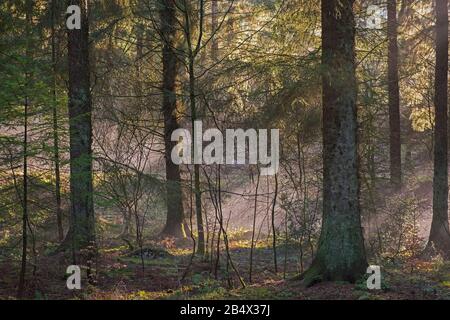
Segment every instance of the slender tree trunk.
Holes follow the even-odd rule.
[[[202,201],[200,181],[200,165],[194,163],[194,184],[195,202],[197,223],[198,241],[198,246],[197,253],[201,256],[205,255],[205,236],[203,220],[202,209]],[[197,118],[196,111],[196,105],[195,98],[196,100],[195,89],[195,84],[194,65],[192,60],[190,63],[190,90],[191,112],[192,117],[193,137],[197,136],[196,135],[195,128],[195,122]],[[193,150],[194,155],[198,150]],[[194,149],[196,144],[193,143]]]
[[[437,17],[436,28],[436,59],[435,82],[435,115],[434,164],[433,197],[433,216],[430,234],[427,249],[439,252],[450,258],[450,238],[448,208],[448,106],[448,49],[449,45],[448,34],[448,0],[436,0],[436,13]]]
[[[273,251],[274,267],[275,273],[278,273],[277,251],[277,236],[275,222],[275,211],[277,203],[278,191],[279,185],[278,180],[278,176],[279,175],[275,174],[275,185],[274,198],[272,204],[271,218],[272,236],[272,245]]]
[[[22,206],[23,210],[22,221],[22,246],[21,267],[19,280],[18,293],[18,297],[20,300],[23,296],[25,287],[25,281],[27,264],[28,236],[27,232],[28,216],[28,114],[29,104],[28,97],[25,97],[24,110],[24,125],[23,148],[23,183]]]
[[[399,85],[398,62],[397,15],[397,0],[388,0],[387,4],[388,14],[388,38],[389,42],[388,57],[388,88],[389,110],[390,136],[390,176],[392,185],[397,188],[401,187],[402,179],[401,154],[401,137],[400,114],[400,102]]]
[[[82,14],[81,30],[68,30],[69,81],[69,99],[70,163],[71,222],[69,235],[72,245],[75,264],[80,257],[83,263],[91,263],[95,244],[95,224],[93,200],[92,150],[92,111],[90,85],[89,44],[88,0],[70,0],[68,5],[76,5],[80,6]],[[80,249],[87,253],[80,256]]]
[[[260,170],[258,167],[258,174],[255,192],[254,206],[254,210],[252,228],[252,233],[251,244],[249,262],[249,282],[252,283],[253,267],[253,259],[255,244],[256,219],[257,217],[258,198],[258,194],[260,182],[260,178],[261,174],[260,175]]]
[[[136,86],[135,91],[137,98],[138,104],[137,102],[137,107],[140,108],[141,106],[142,100],[142,96],[143,92],[141,78],[142,80],[142,73],[141,66],[142,60],[144,56],[144,34],[143,25],[139,23],[136,27],[136,58],[135,62],[136,68],[136,78],[137,82]]]
[[[193,33],[194,27],[191,23],[190,11],[191,9],[187,1],[183,1],[184,10],[183,8],[185,22],[184,31],[188,48],[187,56],[188,60],[189,86],[189,95],[191,115],[191,122],[194,139],[197,135],[195,123],[197,119],[196,92],[195,61],[201,47],[201,42],[203,34],[204,4],[204,0],[200,0],[199,3],[200,8],[199,19],[199,25],[198,29],[199,35],[197,42],[193,44]],[[198,241],[198,245],[197,254],[201,256],[205,256],[206,245],[205,240],[205,235],[202,211],[202,196],[200,178],[200,164],[194,164],[194,186],[195,202],[197,223]],[[201,153],[201,150],[196,150],[196,143],[193,143],[192,153],[194,156],[197,152]]]
[[[356,101],[357,89],[355,75],[355,23],[353,9],[354,0],[322,0],[322,41],[323,87],[323,160],[324,164],[323,183],[323,210],[322,229],[317,254],[310,269],[302,276],[308,286],[320,281],[355,281],[366,272],[367,264],[360,218],[357,140],[357,114]]]
[[[161,2],[160,16],[161,20],[161,30],[163,37],[163,84],[162,88],[163,94],[164,131],[165,141],[166,184],[167,214],[167,218],[165,227],[162,234],[179,238],[186,238],[186,233],[184,229],[185,221],[182,193],[180,167],[173,163],[171,157],[171,153],[177,143],[170,140],[172,133],[180,127],[178,122],[177,115],[176,81],[178,64],[176,54],[174,50],[176,31],[176,11],[175,4],[173,0]]]
[[[24,107],[24,116],[23,153],[23,182],[22,207],[23,211],[22,218],[22,245],[21,266],[19,278],[18,292],[17,295],[19,299],[23,298],[25,289],[27,262],[28,240],[28,203],[28,128],[29,106],[29,101],[28,92],[25,92]],[[26,37],[26,64],[30,63],[31,55],[30,48],[33,6],[34,6],[33,0],[27,0],[25,4],[26,6],[26,20],[27,22],[25,35]],[[28,72],[29,68],[28,67],[25,75],[26,87],[27,89],[29,85],[30,76]]]
[[[22,206],[23,210],[22,221],[22,246],[21,267],[19,280],[18,293],[18,297],[20,300],[23,296],[25,287],[25,281],[27,264],[28,236],[27,232],[28,216],[28,110],[29,106],[28,97],[26,97],[24,107],[24,125],[23,148],[23,193]]]
[[[55,27],[56,5],[56,0],[52,0],[51,5],[51,20],[52,18],[51,26],[51,35],[53,79],[52,90],[53,116],[53,125],[54,159],[55,181],[56,210],[58,234],[58,238],[61,242],[64,238],[64,234],[62,222],[61,188],[60,166],[59,143],[58,123],[57,100],[56,86],[57,86],[56,74],[57,70],[56,61],[56,36]]]
[[[213,62],[217,61],[218,57],[218,40],[216,35],[218,27],[218,1],[216,0],[212,0],[211,3],[211,27],[212,37],[211,54]]]

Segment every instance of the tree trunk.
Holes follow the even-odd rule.
[[[28,234],[27,230],[28,222],[28,128],[29,106],[29,101],[28,92],[25,92],[24,107],[24,118],[23,153],[23,182],[22,205],[23,210],[22,215],[22,243],[21,266],[19,278],[18,291],[17,295],[20,300],[25,292],[25,287],[27,263],[28,239]],[[26,19],[27,23],[26,28],[26,64],[30,64],[31,55],[30,48],[33,6],[33,0],[26,0]],[[28,89],[30,78],[28,71],[26,71],[25,77],[26,83],[25,85]],[[29,70],[28,66],[25,70]]]
[[[323,214],[322,229],[317,254],[310,269],[303,276],[306,285],[308,286],[320,281],[355,281],[366,272],[367,264],[360,218],[357,142],[357,116],[356,99],[357,91],[355,75],[355,24],[353,10],[354,0],[322,0],[322,41],[323,87],[323,159],[324,163],[323,184]]]
[[[219,49],[217,36],[218,28],[218,4],[217,0],[212,0],[211,3],[211,24],[212,40],[211,38],[212,43],[211,48],[211,55],[213,62],[216,62],[218,58],[218,49]]]
[[[197,117],[196,96],[197,96],[196,89],[195,60],[201,48],[203,33],[204,5],[204,1],[200,1],[199,6],[199,36],[197,39],[195,44],[193,44],[193,36],[195,27],[191,23],[190,11],[192,10],[190,2],[183,1],[184,10],[183,8],[185,24],[183,29],[188,48],[187,55],[188,62],[187,67],[189,75],[189,95],[191,116],[192,136],[195,138],[197,134],[196,130],[195,121],[199,119]],[[198,244],[197,254],[204,257],[206,248],[204,227],[202,211],[202,196],[200,176],[200,164],[194,164],[194,185],[195,203],[197,224],[198,240]],[[197,150],[196,143],[192,143],[192,153],[195,159],[197,153],[201,153],[201,150]]]
[[[57,84],[56,75],[57,70],[56,67],[56,34],[55,27],[56,5],[55,0],[52,0],[51,5],[51,36],[52,58],[53,77],[52,90],[53,113],[52,117],[53,123],[54,159],[55,181],[56,210],[58,237],[59,241],[63,241],[64,235],[62,220],[61,188],[60,167],[59,144],[57,100],[56,88]]]
[[[22,206],[23,210],[22,221],[22,245],[21,266],[19,279],[18,292],[18,298],[20,299],[23,297],[25,288],[25,282],[27,263],[28,239],[27,229],[28,219],[28,110],[29,106],[28,98],[26,96],[24,106],[24,125],[23,148],[23,183]]]
[[[397,7],[396,0],[388,0],[387,6],[388,12],[388,38],[389,42],[388,55],[388,88],[390,135],[390,172],[391,184],[396,188],[401,187],[402,179],[401,154],[401,137],[400,114],[400,101],[399,86],[398,63],[398,51],[397,28]]]
[[[436,0],[436,13],[437,17],[436,28],[436,59],[435,82],[435,115],[434,162],[433,199],[433,217],[427,250],[441,253],[448,257],[450,256],[450,238],[448,208],[448,105],[448,48],[449,44],[448,35],[448,0]]]
[[[160,10],[161,26],[161,32],[163,36],[163,86],[162,84],[163,98],[164,130],[166,174],[166,187],[167,217],[166,224],[162,233],[165,236],[171,236],[179,238],[186,238],[186,233],[184,229],[185,218],[183,205],[180,168],[178,165],[174,164],[171,158],[171,153],[177,143],[170,140],[173,132],[179,128],[177,114],[176,81],[178,64],[176,54],[174,50],[176,31],[176,15],[175,4],[173,0],[172,1],[162,1]]]
[[[81,9],[81,30],[68,30],[69,81],[69,101],[70,161],[70,181],[71,209],[70,230],[69,235],[72,246],[75,263],[77,263],[78,257],[83,258],[83,262],[89,261],[95,244],[95,226],[93,198],[92,153],[92,111],[90,85],[89,46],[88,0],[70,0],[68,5],[78,5]],[[86,249],[87,256],[79,254],[81,249]]]
[[[275,183],[274,198],[272,204],[271,218],[272,236],[272,245],[273,251],[274,267],[275,273],[278,274],[277,250],[277,237],[275,221],[275,211],[277,203],[278,191],[279,186],[278,181],[278,176],[276,173],[274,177],[275,179]]]
[[[202,210],[202,198],[200,178],[200,165],[194,163],[194,183],[195,203],[197,224],[198,240],[198,244],[197,253],[200,257],[205,255],[205,235],[203,219]],[[192,119],[193,137],[197,136],[196,135],[195,122],[197,118],[196,113],[196,105],[195,98],[196,100],[195,89],[195,82],[194,67],[193,58],[189,63],[190,93],[191,115]],[[193,143],[193,154],[195,155],[197,151],[195,148],[196,144]]]

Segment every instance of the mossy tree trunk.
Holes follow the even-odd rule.
[[[450,238],[448,208],[448,101],[448,49],[449,45],[448,34],[448,0],[436,0],[436,13],[437,17],[436,26],[436,58],[435,81],[435,116],[434,161],[433,202],[433,216],[429,240],[427,249],[444,255],[450,258]]]
[[[311,285],[319,281],[355,281],[363,275],[366,271],[367,264],[360,218],[357,142],[357,116],[356,99],[357,89],[355,75],[355,24],[353,10],[353,0],[322,0],[322,38],[323,90],[323,158],[324,169],[323,178],[323,214],[322,229],[317,254],[310,269],[303,275],[306,285]]]
[[[75,263],[90,263],[95,244],[95,225],[93,197],[92,150],[92,110],[90,80],[89,49],[88,0],[70,0],[67,5],[78,5],[81,9],[81,29],[67,30],[68,37],[69,99],[68,105],[69,115],[70,149],[70,186],[71,204],[70,229],[67,236],[72,246]]]

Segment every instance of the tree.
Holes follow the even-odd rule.
[[[80,250],[93,246],[95,242],[95,226],[93,196],[92,153],[92,109],[90,79],[89,52],[89,37],[88,0],[70,0],[68,5],[78,5],[81,10],[81,29],[68,30],[69,96],[68,106],[69,110],[70,154],[70,185],[71,207],[69,238],[72,246],[75,263],[80,254]],[[87,250],[88,254],[83,256],[90,262],[92,250]]]
[[[62,212],[61,189],[60,159],[60,158],[58,117],[57,86],[57,76],[56,43],[56,26],[55,28],[56,20],[56,0],[51,0],[51,40],[52,62],[52,101],[53,105],[52,112],[53,136],[53,151],[54,163],[55,185],[56,206],[56,210],[58,233],[58,237],[61,242],[64,238],[64,232],[62,222]]]
[[[435,78],[435,120],[434,143],[434,169],[433,192],[433,217],[427,250],[436,250],[450,257],[450,238],[448,208],[448,103],[448,49],[449,45],[448,34],[448,0],[437,0],[436,3],[436,55]]]
[[[161,25],[161,31],[163,43],[163,55],[162,59],[163,67],[163,82],[162,86],[163,96],[164,132],[165,151],[166,177],[167,218],[165,227],[162,233],[165,235],[185,238],[186,234],[184,228],[184,212],[182,198],[181,178],[179,166],[173,163],[171,156],[172,151],[177,144],[171,140],[172,133],[180,127],[178,122],[177,115],[176,81],[178,64],[175,51],[176,23],[176,10],[174,0],[168,1],[161,1],[160,15]]]
[[[212,41],[211,50],[211,56],[213,61],[216,62],[218,57],[218,54],[219,46],[216,33],[217,33],[218,25],[218,4],[217,0],[211,0],[211,30],[212,36],[211,43]]]
[[[22,220],[22,246],[21,265],[18,289],[18,298],[20,299],[23,297],[25,288],[25,281],[27,265],[28,237],[29,211],[28,204],[28,190],[29,186],[28,179],[28,164],[29,160],[28,149],[28,137],[29,133],[28,130],[29,115],[30,97],[26,93],[24,100],[24,110],[23,119],[24,123],[23,144],[23,181],[22,204],[23,209]],[[26,67],[30,66],[31,53],[30,46],[31,39],[32,18],[34,3],[32,0],[28,0],[25,2],[26,10],[26,60],[27,58]],[[25,85],[28,89],[30,79],[30,75],[28,70],[26,70],[25,79]]]
[[[188,72],[189,82],[188,87],[189,93],[189,100],[192,131],[193,138],[197,135],[195,123],[200,117],[197,107],[197,98],[198,94],[197,89],[196,60],[202,48],[202,44],[204,32],[204,13],[205,5],[204,0],[199,1],[197,11],[194,3],[183,0],[180,9],[184,17],[183,31],[187,49],[184,54],[186,59],[185,66]],[[202,202],[201,177],[199,164],[194,164],[194,183],[195,205],[195,209],[197,224],[198,241],[197,246],[197,254],[201,256],[205,255],[206,246],[205,235],[205,226],[203,221]],[[195,159],[195,155],[201,154],[202,150],[197,150],[195,142],[192,145],[192,153]],[[196,28],[199,36],[195,39],[194,35]],[[197,27],[194,22],[198,22]]]
[[[397,188],[401,186],[402,180],[401,153],[401,137],[400,114],[400,101],[399,86],[398,63],[398,50],[397,27],[397,0],[388,0],[387,4],[388,18],[388,88],[390,135],[390,177],[392,185]]]
[[[311,285],[319,281],[356,281],[366,270],[367,264],[360,219],[358,166],[357,143],[357,123],[355,61],[355,25],[353,9],[354,0],[322,0],[322,38],[323,98],[323,209],[322,228],[317,253],[311,267],[302,276],[306,286]]]

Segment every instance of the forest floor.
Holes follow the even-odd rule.
[[[305,289],[299,281],[289,280],[301,272],[298,248],[278,247],[278,273],[274,273],[273,249],[262,241],[254,248],[252,282],[249,281],[250,241],[246,240],[230,242],[230,253],[235,266],[246,284],[245,289],[239,282],[235,272],[231,268],[227,271],[224,261],[226,256],[222,256],[215,276],[215,260],[213,264],[196,257],[191,261],[192,248],[187,244],[183,247],[173,245],[166,242],[154,243],[144,250],[144,267],[139,253],[128,254],[126,248],[117,244],[101,251],[97,267],[98,278],[96,286],[85,287],[80,291],[69,291],[66,287],[66,278],[65,271],[69,263],[68,257],[62,255],[41,257],[38,261],[33,262],[37,267],[33,276],[33,270],[28,270],[28,299],[51,299],[128,300],[185,299],[200,300],[205,299],[234,300],[257,299],[291,299],[295,300],[322,299],[366,300],[419,299],[450,299],[450,262],[412,260],[400,263],[391,263],[382,267],[383,277],[382,290],[368,290],[364,279],[356,284],[344,283],[321,283]],[[18,270],[18,264],[0,260],[0,299],[14,299],[18,276],[14,270]],[[308,264],[308,258],[303,263]]]

